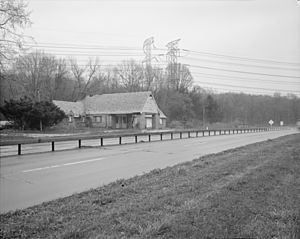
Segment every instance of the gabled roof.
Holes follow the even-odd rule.
[[[84,107],[86,111],[86,114],[95,114],[99,113],[104,114],[117,114],[140,113],[142,112],[147,113],[158,113],[158,107],[150,91],[145,92],[141,92],[119,93],[110,94],[96,95],[91,97],[87,96],[83,101]]]
[[[68,115],[72,114],[73,115],[76,117],[84,114],[84,108],[82,102],[75,102],[63,101],[53,100],[53,103],[66,113]]]
[[[159,110],[159,114],[160,118],[165,118],[166,119],[167,118],[165,114],[159,109],[157,110]]]
[[[159,113],[161,118],[167,118],[159,108],[150,90],[145,92],[141,92],[119,93],[88,96],[81,101],[75,102],[60,101],[54,100],[53,103],[63,110],[67,115],[73,114],[75,116],[83,115],[88,114],[94,115],[101,114],[129,114],[138,113],[155,114]]]

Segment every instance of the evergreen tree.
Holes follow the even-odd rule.
[[[22,129],[38,129],[42,130],[44,126],[45,127],[49,127],[56,124],[66,117],[63,111],[61,110],[55,105],[51,102],[44,101],[38,102],[32,102],[29,98],[25,97],[18,100],[11,100],[8,102],[6,101],[4,106],[0,108],[0,112],[10,121],[14,122],[15,127]]]

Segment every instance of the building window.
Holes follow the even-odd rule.
[[[162,118],[161,117],[160,120],[161,121],[159,121],[162,126],[163,122]]]
[[[100,123],[102,123],[102,116],[94,116],[94,121]]]
[[[127,117],[125,116],[123,116],[123,124],[126,124],[127,122]]]

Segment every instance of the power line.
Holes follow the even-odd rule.
[[[55,53],[55,55],[64,56],[82,56],[99,57],[103,56],[110,57],[119,57],[136,56],[143,57],[143,54],[135,54],[131,53],[125,54],[106,54],[98,53],[100,54],[92,53],[94,54],[88,53]]]
[[[37,44],[25,44],[24,46],[36,48],[41,48],[60,49],[72,49],[79,50],[77,49],[86,50],[107,50],[134,51],[141,51],[141,49],[140,47],[120,46],[112,46],[96,45],[92,45],[72,44],[65,44],[47,43],[41,43]],[[157,48],[153,48],[153,50],[167,51],[165,50],[167,49]]]
[[[256,65],[246,64],[234,62],[228,62],[213,60],[206,59],[202,59],[191,57],[186,57],[186,56],[182,58],[184,58],[198,61],[215,63],[220,64],[234,65],[247,67],[251,67],[266,68],[280,70],[290,70],[299,71],[300,73],[300,68],[291,68],[276,66],[272,66]]]
[[[296,62],[288,62],[272,60],[261,59],[255,58],[241,57],[228,55],[222,54],[211,53],[202,51],[189,50],[185,49],[180,49],[183,51],[190,52],[192,53],[204,55],[218,57],[225,58],[236,59],[234,60],[252,61],[252,62],[254,61],[267,63],[272,64],[283,64],[294,65],[299,67],[300,63]]]
[[[212,70],[225,71],[238,73],[245,74],[256,75],[269,76],[276,77],[291,78],[300,79],[300,77],[298,76],[283,75],[273,74],[262,73],[254,72],[245,71],[233,70],[221,68],[213,67],[201,66],[193,65],[189,65],[189,66],[197,68],[207,69]]]
[[[300,84],[300,82],[296,82],[286,81],[277,81],[273,80],[259,79],[249,78],[241,77],[229,76],[214,74],[209,74],[197,72],[192,72],[192,75],[204,75],[204,77],[211,78],[215,79],[220,77],[223,78],[230,78],[227,80],[246,80],[260,82],[276,83],[281,84]]]
[[[291,92],[298,94],[300,94],[300,91],[287,90],[279,89],[273,89],[258,87],[241,86],[226,84],[215,83],[200,81],[197,80],[196,82],[199,83],[211,85],[221,86],[228,87],[240,88],[251,89],[255,89],[269,91],[275,92],[277,91],[290,93]]]
[[[27,44],[24,46],[33,47],[39,47],[55,49],[72,49],[79,50],[77,49],[90,50],[98,50],[131,51],[141,51],[140,47],[117,46],[90,45],[74,44],[45,43],[41,43],[37,44]],[[206,52],[202,52],[184,49],[181,50],[191,53],[196,53],[202,55],[213,57],[231,58],[235,60],[252,61],[257,61],[266,63],[287,64],[291,64],[299,67],[300,63],[295,63],[278,61],[252,58],[240,57],[212,53]],[[277,67],[271,66],[251,65],[233,62],[227,62],[205,59],[209,62],[213,62],[223,64],[231,64],[236,65],[256,67],[271,68],[277,69],[280,68],[288,70],[299,70],[295,68]],[[152,50],[166,51],[166,49],[160,48],[155,48]],[[204,61],[201,59],[186,56],[187,58],[199,60]]]
[[[36,44],[25,44],[25,46],[32,47],[37,47],[56,48],[64,48],[77,49],[81,48],[82,49],[110,49],[127,50],[141,50],[141,48],[139,47],[121,46],[117,46],[97,45],[93,45],[75,44],[69,44],[51,43],[40,43]]]

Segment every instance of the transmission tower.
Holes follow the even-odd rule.
[[[143,48],[144,54],[145,52],[145,57],[142,63],[145,63],[144,71],[144,79],[142,87],[146,87],[147,91],[149,89],[153,82],[154,78],[153,72],[151,64],[152,59],[155,59],[157,62],[157,58],[152,56],[152,50],[156,48],[154,44],[154,37],[150,37],[144,41]]]
[[[180,40],[181,39],[177,39],[168,43],[166,46],[168,49],[168,51],[166,55],[166,59],[168,63],[169,69],[168,73],[170,82],[173,87],[175,86],[176,76],[178,75],[178,71],[177,66],[178,68],[177,59],[180,55],[180,50],[178,47],[178,43]]]
[[[144,42],[143,46],[143,50],[145,54],[145,59],[144,57],[143,64],[145,61],[146,65],[147,66],[151,66],[151,62],[153,58],[154,58],[156,57],[152,57],[152,49],[153,49],[157,48],[154,45],[154,37],[151,37],[147,39]]]

